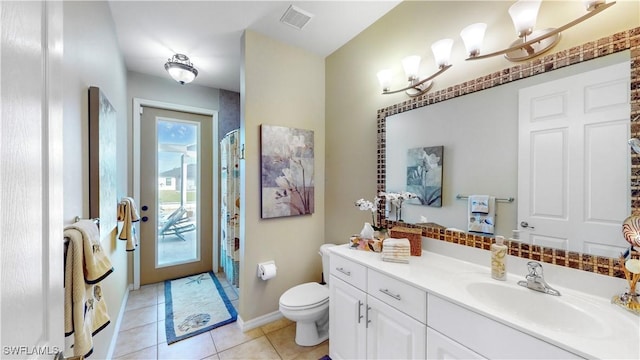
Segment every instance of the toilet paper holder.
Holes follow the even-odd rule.
[[[275,273],[277,269],[276,264],[275,266],[275,261],[268,261],[264,262],[258,263],[257,270],[257,277],[263,280],[267,280],[273,277],[275,277]]]

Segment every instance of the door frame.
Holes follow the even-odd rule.
[[[219,183],[219,171],[218,167],[219,155],[219,146],[217,146],[218,132],[218,111],[210,109],[190,106],[146,99],[140,98],[133,98],[133,195],[135,199],[140,199],[140,133],[141,111],[143,106],[155,107],[161,109],[193,113],[212,117],[212,128],[213,154],[214,164],[212,167],[212,185],[213,189],[212,194],[212,238],[213,242],[212,251],[212,263],[213,269],[217,269],[219,265],[218,260],[218,253],[219,215],[218,202],[219,204],[219,193],[218,189]],[[136,290],[140,288],[140,251],[133,251],[133,289]],[[136,223],[137,230],[139,234],[139,228]],[[203,222],[207,219],[201,219]]]

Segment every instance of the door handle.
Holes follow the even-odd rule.
[[[361,313],[361,309],[363,304],[364,303],[359,300],[358,301],[358,323],[360,323],[360,322],[363,317],[363,315]]]
[[[142,211],[147,211],[148,210],[148,206],[144,205],[141,207]]]
[[[536,228],[534,226],[530,226],[527,221],[522,221],[520,224],[521,227],[523,228],[527,228],[533,230]]]
[[[369,312],[371,309],[371,307],[367,305],[366,312],[366,328],[368,328],[368,326],[371,322],[371,320],[369,318]]]
[[[142,222],[147,222],[149,220],[147,216],[144,216],[141,218]]]

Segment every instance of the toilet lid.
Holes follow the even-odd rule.
[[[286,291],[280,298],[280,304],[286,307],[310,307],[328,301],[329,291],[326,287],[314,282],[298,285]]]

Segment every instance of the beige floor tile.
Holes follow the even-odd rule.
[[[155,345],[150,347],[149,347],[142,350],[125,355],[116,359],[117,360],[153,360],[157,359],[157,346]]]
[[[165,320],[166,318],[166,305],[165,303],[161,303],[157,305],[157,315],[158,321]]]
[[[237,324],[238,323],[233,323],[211,330],[210,332],[217,350],[219,352],[223,351],[246,342],[264,335],[263,331],[259,328],[256,328],[243,333]]]
[[[153,305],[157,305],[157,292],[155,284],[150,285],[146,285],[142,287],[138,290],[133,290],[129,292],[127,303],[125,311],[136,309]]]
[[[295,323],[271,332],[266,335],[269,340],[280,356],[281,358],[286,360],[294,358],[302,353],[310,350],[309,347],[298,346],[295,342],[295,337],[296,325]]]
[[[164,303],[165,301],[165,291],[164,282],[158,282],[160,283],[156,283],[157,287],[157,300],[158,304]]]
[[[218,355],[216,354],[214,355],[212,355],[207,357],[201,360],[218,360],[220,359]]]
[[[283,328],[292,324],[295,324],[292,321],[283,317],[283,318],[267,324],[260,327],[266,335],[267,333]]]
[[[212,339],[208,331],[202,334],[179,341],[168,346],[166,342],[158,344],[158,359],[199,359],[216,354],[216,350]]]
[[[113,358],[117,358],[124,355],[139,351],[157,344],[157,323],[152,323],[120,332],[119,331]]]
[[[302,353],[293,358],[296,360],[318,360],[324,356],[329,354],[329,342],[328,340],[314,347],[310,347],[308,351]]]
[[[229,286],[224,286],[223,289],[229,300],[237,300],[238,298],[238,294]]]
[[[221,360],[234,359],[260,360],[265,359],[274,359],[281,360],[278,354],[265,336],[260,337],[232,348],[218,353],[218,355]]]
[[[126,330],[158,321],[158,314],[157,305],[153,305],[126,311],[125,311],[122,322],[120,326],[120,331]]]
[[[164,321],[159,321],[158,324],[158,343],[165,343],[167,342],[166,333],[166,322]]]

